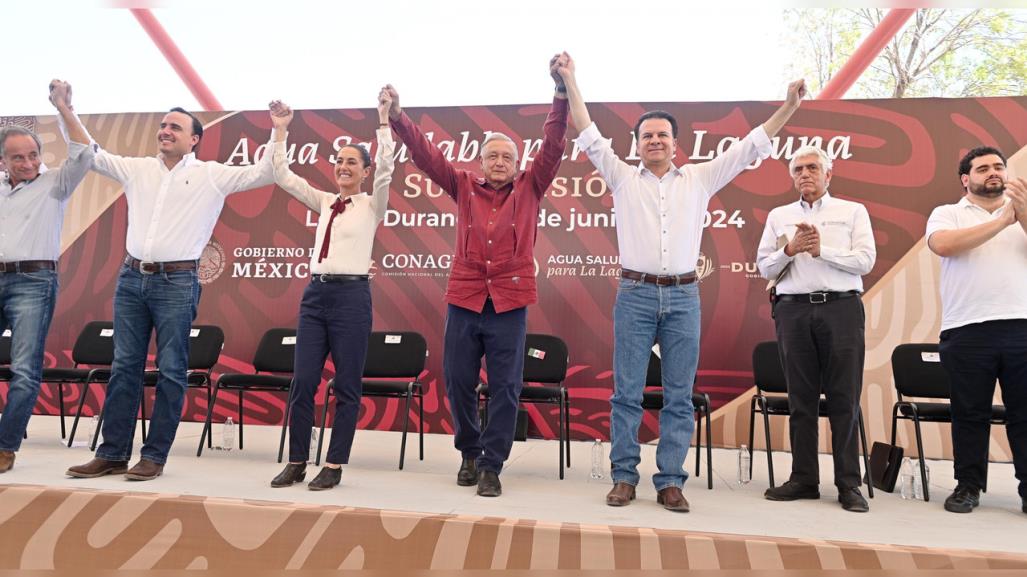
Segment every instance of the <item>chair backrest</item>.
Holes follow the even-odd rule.
[[[560,384],[566,377],[568,362],[568,351],[566,343],[557,336],[543,334],[527,334],[525,344],[525,355],[523,377],[524,382]]]
[[[72,361],[78,365],[103,365],[108,366],[113,364],[114,356],[114,326],[112,321],[93,321],[86,324],[76,339],[72,352]]]
[[[218,362],[223,346],[225,338],[224,332],[219,326],[211,325],[193,325],[190,332],[188,369],[193,370],[211,370]]]
[[[893,375],[897,392],[902,396],[950,399],[950,382],[948,372],[941,366],[937,343],[915,343],[913,344],[900,344],[893,350],[891,361]]]
[[[6,328],[0,335],[0,365],[9,365],[11,362],[11,349],[12,337],[11,328]]]
[[[662,387],[662,369],[661,358],[656,355],[655,351],[651,351],[646,376],[645,387]]]
[[[296,329],[290,328],[272,328],[265,332],[261,339],[254,356],[253,365],[256,372],[283,373],[292,373],[294,369],[294,362],[296,343]]]
[[[787,386],[777,341],[766,341],[757,344],[753,351],[752,362],[755,386],[762,392],[781,393],[787,393]]]
[[[428,351],[425,338],[417,332],[384,331],[371,333],[369,340],[363,375],[364,379],[377,379],[404,378],[416,380],[424,370]]]

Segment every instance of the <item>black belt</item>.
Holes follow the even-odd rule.
[[[127,254],[124,260],[124,264],[144,274],[166,273],[187,270],[197,270],[197,261],[193,260],[174,261],[164,262],[145,262],[135,258]]]
[[[323,283],[336,282],[344,282],[369,281],[369,275],[357,275],[335,274],[311,274],[311,282],[315,282],[319,281]]]
[[[626,269],[622,269],[621,276],[626,279],[644,282],[654,284],[661,286],[682,285],[690,284],[698,280],[695,271],[678,275],[656,275],[647,273],[643,273]]]
[[[859,291],[853,290],[844,292],[819,292],[800,294],[780,294],[776,295],[776,301],[795,302],[800,302],[814,304],[821,304],[835,300],[855,297],[859,297],[862,293]]]
[[[56,270],[56,262],[49,260],[26,260],[28,261],[5,262],[0,262],[0,273],[24,273],[37,272],[43,270]]]

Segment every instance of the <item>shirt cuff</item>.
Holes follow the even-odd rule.
[[[598,140],[602,138],[602,136],[594,120],[590,125],[580,132],[578,137],[574,141],[578,148],[582,150],[586,149]]]
[[[91,149],[90,145],[76,142],[72,141],[69,141],[67,146],[68,158],[71,159],[76,159],[82,154],[86,151]]]
[[[769,157],[773,152],[773,145],[762,124],[752,130],[747,136],[747,138],[751,138],[755,146],[760,157],[764,159]]]

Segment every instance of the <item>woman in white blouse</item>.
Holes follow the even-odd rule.
[[[293,110],[279,101],[272,102],[270,107],[277,138],[273,150],[274,181],[283,189],[319,215],[313,254],[310,263],[310,283],[305,289],[300,306],[296,347],[290,430],[289,464],[271,482],[271,487],[285,487],[304,480],[313,423],[314,397],[320,382],[327,355],[331,353],[335,368],[334,391],[336,410],[325,466],[307,486],[312,490],[330,489],[341,482],[341,465],[348,463],[361,398],[361,380],[372,322],[371,293],[368,279],[374,235],[385,214],[394,164],[395,145],[387,122],[391,99],[385,91],[379,95],[376,164],[371,194],[360,191],[364,182],[371,173],[370,153],[358,144],[347,144],[335,153],[334,175],[338,193],[319,191],[289,169],[286,145],[286,130],[293,117]]]

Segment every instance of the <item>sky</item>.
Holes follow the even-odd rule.
[[[796,54],[782,28],[782,4],[724,2],[700,6],[686,1],[645,0],[622,3],[526,0],[516,2],[452,1],[326,2],[295,0],[289,2],[186,1],[146,3],[226,110],[264,109],[270,99],[281,99],[298,109],[372,107],[381,85],[392,82],[406,107],[547,102],[552,95],[547,60],[564,49],[576,59],[580,87],[587,101],[622,102],[773,100],[784,98],[787,64]],[[200,106],[128,10],[97,1],[55,2],[0,3],[5,45],[19,47],[16,62],[8,58],[0,115],[53,114],[46,88],[53,77],[72,83],[76,110],[81,113],[162,111],[176,105],[197,111]]]

